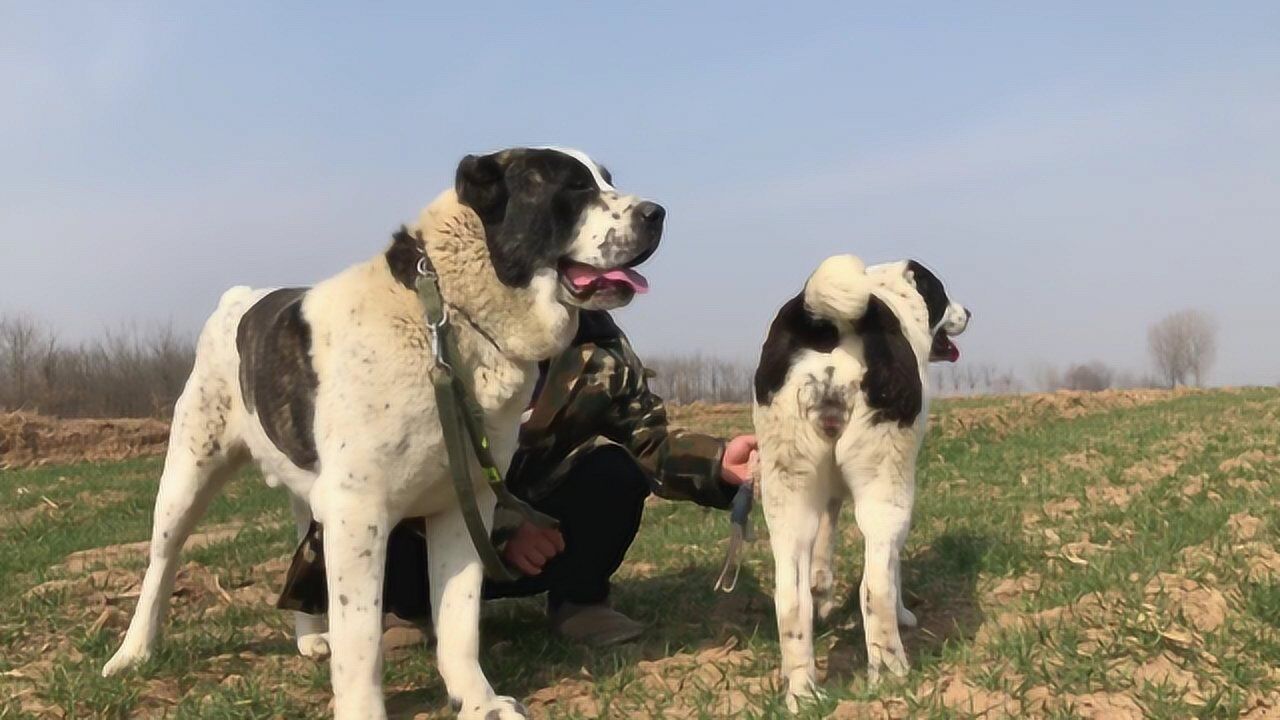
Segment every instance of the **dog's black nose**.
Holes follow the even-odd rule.
[[[645,201],[637,205],[635,209],[635,213],[640,220],[646,223],[655,225],[661,223],[665,217],[665,209],[656,203]]]
[[[972,318],[972,312],[967,308],[965,308],[966,316],[966,321],[967,321]]]

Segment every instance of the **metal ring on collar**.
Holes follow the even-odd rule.
[[[427,257],[424,255],[418,259],[416,269],[419,275],[426,277],[436,277],[436,276],[433,270],[428,264]]]

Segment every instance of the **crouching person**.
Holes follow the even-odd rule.
[[[647,497],[653,493],[665,499],[691,501],[703,506],[726,509],[748,474],[748,458],[756,446],[754,436],[742,435],[726,442],[706,435],[669,429],[663,401],[649,390],[644,368],[623,334],[606,311],[583,311],[577,336],[567,351],[544,366],[505,482],[513,494],[559,522],[559,529],[539,529],[515,512],[498,508],[493,536],[507,565],[521,576],[512,582],[485,581],[485,599],[545,595],[552,628],[566,638],[600,647],[638,638],[645,626],[609,606],[611,577],[619,569],[639,529]],[[410,518],[397,525],[390,538],[384,589],[384,611],[420,624],[430,623],[424,519]],[[320,615],[327,607],[320,527],[314,524],[296,552],[278,607]]]

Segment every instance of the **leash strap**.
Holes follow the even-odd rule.
[[[741,569],[741,549],[745,541],[750,539],[750,515],[754,502],[754,482],[747,482],[739,487],[732,500],[730,518],[731,525],[729,542],[726,551],[726,557],[720,574],[714,586],[714,590],[730,593],[735,589]]]
[[[449,323],[448,312],[435,274],[424,254],[418,265],[417,293],[424,308],[435,365],[432,379],[439,418],[455,492],[470,538],[480,557],[487,576],[501,582],[512,582],[518,578],[507,567],[494,546],[479,510],[474,484],[470,470],[472,456],[478,462],[489,486],[502,505],[515,509],[531,522],[542,528],[556,527],[558,522],[511,494],[494,459],[483,425],[483,411],[454,370],[459,367],[460,355]]]
[[[754,502],[754,492],[760,477],[759,460],[757,452],[752,452],[748,462],[749,480],[740,486],[731,502],[730,519],[731,525],[729,542],[726,551],[726,559],[713,590],[731,593],[736,587],[741,568],[741,549],[744,543],[753,539],[750,524],[750,517]]]

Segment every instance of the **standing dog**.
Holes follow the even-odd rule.
[[[788,706],[793,710],[816,690],[812,627],[815,601],[823,619],[832,610],[832,562],[838,515],[843,500],[852,496],[856,520],[865,538],[865,564],[860,594],[871,681],[877,682],[882,667],[900,676],[908,670],[897,624],[913,626],[916,618],[902,605],[899,566],[913,506],[915,461],[927,420],[928,362],[957,360],[959,352],[949,337],[964,332],[971,313],[950,300],[940,280],[915,260],[867,267],[854,255],[829,257],[808,280],[802,293],[785,303],[771,326],[755,377],[754,422],[759,440],[762,495],[776,568],[775,602]]]
[[[464,367],[454,367],[483,410],[485,428],[503,473],[514,451],[521,414],[532,396],[539,361],[560,353],[575,335],[579,308],[616,308],[647,288],[633,268],[657,249],[665,213],[659,205],[616,191],[607,171],[576,150],[522,148],[462,159],[454,185],[423,210],[417,228],[398,232],[388,250],[309,289],[255,290],[240,286],[227,291],[200,336],[194,368],[175,409],[168,452],[156,502],[149,563],[138,604],[122,645],[102,672],[113,675],[149,657],[165,613],[183,543],[216,493],[244,461],[255,461],[270,484],[288,488],[300,537],[313,518],[323,526],[323,550],[328,564],[329,619],[299,615],[296,619],[298,648],[305,656],[330,657],[337,719],[385,718],[382,694],[381,599],[388,533],[405,516],[427,516],[431,597],[440,673],[459,717],[492,720],[527,717],[522,706],[511,698],[496,696],[478,664],[481,563],[469,538],[451,481],[431,378],[436,357],[415,284],[423,272],[436,272]],[[482,514],[489,525],[496,499],[473,467]]]

